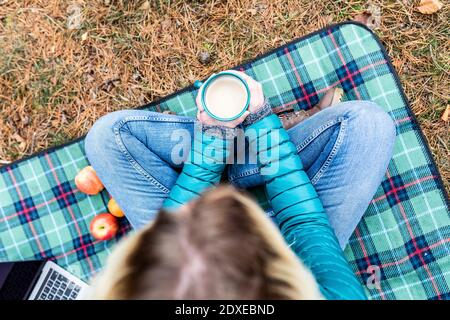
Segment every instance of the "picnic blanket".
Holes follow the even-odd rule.
[[[345,253],[354,271],[359,277],[371,299],[450,299],[450,220],[448,200],[439,174],[424,138],[403,92],[397,75],[384,49],[376,35],[364,26],[353,22],[348,22],[328,27],[294,41],[237,67],[262,83],[265,93],[276,112],[311,108],[326,90],[335,86],[341,86],[345,92],[344,100],[370,99],[384,108],[396,122],[397,134],[394,153],[385,177],[351,239]],[[84,151],[83,137],[68,144],[50,149],[0,168],[0,261],[50,259],[86,281],[101,268],[112,247],[120,237],[131,229],[126,220],[122,220],[118,237],[110,241],[97,241],[89,235],[89,223],[95,215],[105,211],[109,197],[106,191],[96,196],[88,196],[75,189],[74,178],[77,172],[88,164]],[[197,89],[191,86],[142,108],[154,111],[171,110],[181,115],[193,116],[196,112],[195,99]],[[254,191],[263,206],[267,205],[260,189]]]

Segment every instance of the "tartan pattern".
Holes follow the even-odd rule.
[[[275,112],[279,113],[292,110],[307,109],[317,103],[324,91],[335,86],[341,86],[345,92],[344,100],[366,99],[376,102],[388,112],[395,121],[397,132],[394,155],[383,181],[352,237],[345,251],[353,269],[365,285],[371,278],[374,268],[379,268],[380,286],[364,286],[370,299],[450,299],[450,220],[448,200],[426,143],[405,98],[390,61],[376,36],[368,29],[356,23],[344,23],[326,28],[289,44],[236,68],[259,80]],[[95,241],[89,234],[89,224],[94,215],[105,211],[109,197],[106,191],[96,196],[86,196],[76,189],[73,180],[76,173],[88,163],[84,153],[84,140],[80,139],[64,146],[45,151],[32,157],[0,168],[0,261],[39,259],[52,259],[67,270],[87,280],[102,267],[112,247],[122,235],[131,229],[124,219],[118,237],[108,242]],[[143,108],[154,111],[171,110],[181,115],[195,116],[195,101],[196,89],[191,86]],[[268,206],[261,188],[253,191],[264,207]]]

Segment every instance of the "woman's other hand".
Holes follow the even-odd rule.
[[[250,91],[250,95],[251,97],[248,110],[251,113],[255,113],[264,103],[264,99],[265,99],[261,83],[260,83],[251,77],[244,73],[239,71],[231,70],[226,71],[230,72],[235,74],[241,77],[246,81]]]
[[[215,119],[211,117],[205,112],[203,107],[200,101],[201,94],[203,89],[201,88],[198,93],[196,100],[197,108],[198,108],[197,117],[198,121],[202,123],[202,124],[222,126],[230,128],[234,128],[242,123],[249,114],[253,113],[261,107],[264,103],[264,96],[261,84],[249,76],[242,72],[231,70],[227,70],[227,72],[235,73],[241,77],[246,81],[250,91],[250,101],[248,109],[242,116],[237,119],[230,121],[220,121]]]

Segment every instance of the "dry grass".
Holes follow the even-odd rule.
[[[365,1],[249,0],[211,1],[153,0],[142,6],[145,1],[95,0],[61,1],[51,0],[0,0],[0,153],[0,162],[5,163],[84,134],[98,117],[110,111],[141,105],[172,92],[206,76],[213,71],[222,70],[331,23],[349,20],[365,10],[369,4]],[[414,11],[417,1],[405,0],[401,1],[373,1],[382,11],[381,24],[377,31],[387,48],[399,72],[408,97],[425,133],[449,191],[449,167],[450,127],[440,117],[449,101],[450,76],[449,6],[447,5],[437,14],[426,16]],[[81,9],[81,28],[70,29],[67,24],[72,25],[77,7]],[[199,52],[209,52],[213,60],[205,66],[198,61]]]

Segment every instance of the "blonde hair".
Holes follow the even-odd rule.
[[[133,234],[119,244],[109,258],[105,269],[93,282],[90,298],[99,299],[322,299],[318,286],[313,276],[290,249],[275,226],[266,216],[258,204],[231,187],[220,187],[206,193],[189,205],[189,209],[175,213],[162,210],[154,222],[144,229]]]

